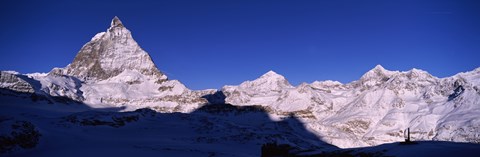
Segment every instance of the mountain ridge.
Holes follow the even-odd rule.
[[[218,102],[240,106],[261,106],[273,117],[281,118],[295,115],[311,131],[328,143],[344,148],[379,145],[384,143],[402,141],[405,128],[415,130],[412,134],[414,140],[437,140],[461,142],[480,143],[480,117],[480,68],[443,78],[436,77],[423,70],[413,69],[406,71],[390,71],[379,65],[369,70],[357,80],[345,84],[330,80],[305,83],[295,86],[291,85],[285,77],[273,71],[269,71],[253,80],[243,82],[238,85],[227,85],[218,90],[190,90],[178,80],[171,80],[159,70],[148,54],[138,44],[118,17],[114,17],[108,30],[97,34],[81,48],[72,63],[63,68],[55,68],[47,74],[21,74],[13,72],[0,72],[0,88],[42,97],[53,103],[66,103],[62,97],[86,104],[93,108],[120,108],[124,111],[131,111],[142,108],[146,108],[165,113],[177,112],[188,113],[213,102]],[[211,101],[207,99],[212,95],[216,95],[209,98],[222,99]]]
[[[480,75],[478,68],[472,71],[460,73],[449,77],[438,78],[423,70],[413,69],[406,71],[388,71],[378,64],[376,67],[368,71],[358,80],[345,84],[332,81],[316,81],[310,84],[304,83],[292,88],[275,89],[269,92],[255,89],[261,85],[250,85],[250,89],[242,87],[243,83],[237,86],[225,86],[222,90],[226,96],[226,103],[238,105],[258,105],[271,108],[274,114],[279,114],[287,112],[296,113],[301,117],[305,117],[303,122],[327,141],[342,148],[377,145],[387,142],[402,141],[403,129],[410,127],[416,130],[416,140],[441,140],[478,143],[478,124],[480,109],[480,95],[479,84]],[[255,82],[255,80],[246,82]]]

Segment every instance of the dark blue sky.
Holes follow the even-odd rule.
[[[387,69],[404,71],[413,68],[423,69],[438,77],[445,77],[464,71],[468,71],[480,66],[480,1],[453,0],[449,1],[436,0],[428,1],[383,0],[373,1],[344,0],[326,1],[248,1],[244,0],[234,1],[227,0],[215,1],[184,1],[180,0],[162,1],[72,1],[2,0],[0,6],[0,70],[14,70],[22,73],[41,72],[48,72],[54,67],[63,67],[72,61],[79,49],[97,33],[106,30],[114,16],[119,16],[127,28],[132,31],[134,39],[149,53],[160,70],[164,72],[172,79],[178,79],[191,89],[219,88],[228,84],[236,84],[256,78],[269,70],[273,70],[285,76],[293,85],[316,80],[336,80],[345,83],[358,79],[364,73],[379,63]]]

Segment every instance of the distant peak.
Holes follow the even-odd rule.
[[[290,87],[290,85],[284,76],[281,75],[271,70],[269,71],[261,76],[259,76],[261,77],[255,80],[255,81],[259,82],[257,81],[264,82],[264,81],[271,82],[269,81],[278,82],[284,82],[284,84],[288,84]]]
[[[374,78],[382,78],[387,77],[396,72],[392,71],[390,71],[385,69],[384,67],[380,65],[376,65],[373,69],[370,70],[361,77],[362,80],[368,80]]]
[[[112,19],[111,26],[111,27],[115,27],[120,26],[118,27],[123,27],[123,25],[120,19],[116,16]]]
[[[265,75],[280,75],[275,72],[271,70],[264,74]]]
[[[271,70],[261,76],[261,78],[284,78],[283,76]]]
[[[372,70],[379,70],[383,71],[386,70],[384,67],[379,64],[375,66]]]
[[[368,73],[390,73],[391,71],[385,69],[382,65],[379,64],[377,65],[372,69],[367,72]]]
[[[268,91],[273,90],[277,90],[283,88],[289,88],[293,87],[286,79],[284,76],[280,75],[275,72],[271,70],[266,73],[262,75],[258,78],[252,81],[249,81],[243,82],[240,86],[244,87],[242,88],[252,87],[263,90],[267,90]]]
[[[421,78],[433,77],[432,75],[425,71],[420,69],[418,69],[414,68],[406,72],[406,75],[410,78],[414,78],[423,77]]]

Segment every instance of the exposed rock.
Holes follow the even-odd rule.
[[[118,17],[114,17],[111,23],[111,27],[105,32],[98,33],[92,40],[84,45],[78,53],[72,63],[66,67],[53,69],[50,73],[60,75],[65,75],[74,76],[84,81],[91,81],[95,82],[107,79],[118,75],[127,69],[137,71],[145,75],[150,76],[160,82],[167,80],[167,77],[157,69],[151,58],[137,43],[132,37],[131,32],[127,29],[124,26]]]
[[[2,71],[0,71],[0,88],[11,90],[16,92],[29,93],[34,93],[35,91],[33,86],[29,83],[20,77],[19,78],[18,74],[14,74]]]

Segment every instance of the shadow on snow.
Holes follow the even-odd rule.
[[[138,142],[131,148],[141,152],[145,148],[160,155],[166,151],[177,151],[180,155],[186,151],[211,156],[220,155],[227,156],[232,155],[221,151],[242,152],[250,152],[264,156],[383,156],[390,149],[397,147],[396,143],[372,147],[353,149],[341,149],[325,142],[319,137],[306,129],[304,125],[294,114],[284,117],[271,117],[262,106],[236,106],[224,103],[226,96],[220,91],[210,95],[202,96],[209,102],[191,113],[159,113],[149,109],[140,109],[128,112],[118,112],[125,108],[93,109],[82,103],[63,97],[59,98],[44,96],[39,96],[34,93],[20,93],[2,89],[0,95],[2,99],[15,97],[22,99],[29,98],[33,101],[58,102],[84,109],[89,111],[71,113],[64,115],[50,123],[55,125],[42,124],[39,119],[29,119],[33,125],[42,130],[49,130],[53,127],[61,127],[88,130],[96,130],[97,127],[115,129],[110,132],[118,132],[126,127],[128,138],[141,139],[146,138],[161,141],[154,144]],[[0,139],[0,151],[9,152],[8,148],[16,147],[12,140],[6,142]],[[164,143],[165,139],[175,139],[182,142],[173,148],[168,143]],[[96,147],[89,144],[99,141],[96,137],[84,139],[88,145],[80,147]],[[0,115],[0,123],[8,121],[7,115]],[[223,148],[214,148],[223,145],[230,146],[227,151]],[[76,142],[71,136],[61,138],[72,138],[72,145]],[[42,152],[55,152],[55,150],[46,150]],[[102,136],[116,136],[111,133]],[[199,145],[207,145],[212,147],[199,147]],[[43,138],[50,138],[40,136],[40,144]],[[1,128],[2,132],[9,129]],[[88,133],[83,136],[93,136]],[[157,135],[161,133],[166,135]]]

